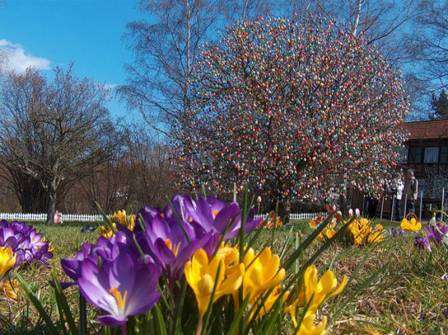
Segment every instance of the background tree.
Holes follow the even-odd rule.
[[[73,76],[71,68],[67,70],[55,69],[54,80],[50,81],[34,70],[28,70],[23,74],[10,73],[5,80],[2,89],[0,132],[0,153],[9,171],[18,171],[33,183],[38,182],[40,190],[44,193],[46,201],[47,222],[53,222],[57,201],[57,193],[84,178],[89,172],[87,166],[100,165],[108,160],[114,147],[109,135],[114,130],[105,106],[106,92],[102,87],[86,79],[78,79]],[[19,195],[25,191],[18,190]]]
[[[128,24],[128,32],[126,36],[135,55],[135,61],[125,67],[128,73],[127,84],[120,87],[119,92],[125,99],[130,107],[139,111],[149,126],[166,135],[175,127],[185,111],[189,109],[191,104],[191,95],[192,67],[199,53],[200,46],[213,32],[214,24],[221,15],[223,0],[209,0],[205,1],[187,0],[179,1],[167,0],[151,1],[140,1],[140,8],[143,13],[150,15],[150,20],[135,21]]]
[[[414,37],[411,42],[407,41],[406,45],[412,50],[415,61],[410,68],[413,73],[414,81],[420,84],[424,88],[418,92],[420,94],[418,106],[426,115],[433,116],[433,94],[447,87],[448,81],[448,22],[446,17],[446,13],[448,9],[448,2],[444,0],[419,0],[419,7],[420,13],[415,19],[416,25],[411,31]]]
[[[348,0],[344,1],[318,0],[290,0],[289,11],[293,19],[300,19],[312,13],[318,13],[330,20],[341,29],[348,31],[355,35],[360,35],[364,36],[366,43],[374,45],[388,61],[401,64],[410,60],[409,45],[402,43],[405,39],[408,43],[412,36],[409,32],[414,25],[416,18],[423,13],[423,9],[420,5],[420,0]]]
[[[318,13],[330,20],[341,29],[351,32],[356,35],[363,37],[368,45],[374,46],[390,64],[401,71],[405,79],[403,85],[409,97],[411,111],[407,118],[419,119],[428,117],[428,96],[428,82],[422,79],[422,65],[419,60],[422,56],[422,49],[418,42],[421,28],[417,21],[428,15],[428,8],[421,5],[422,0],[347,0],[343,1],[321,0],[291,0],[289,11],[293,19],[298,20],[311,13]]]
[[[376,192],[395,166],[397,155],[396,148],[401,145],[403,138],[400,125],[408,109],[405,94],[397,74],[378,52],[362,38],[339,29],[327,21],[312,17],[297,23],[282,19],[263,19],[245,22],[230,28],[222,39],[205,50],[196,68],[197,76],[193,86],[196,104],[191,117],[191,122],[178,143],[178,165],[181,180],[192,189],[204,184],[215,193],[230,192],[235,183],[239,188],[248,185],[253,193],[261,194],[272,201],[299,200],[323,201],[333,189],[343,195],[349,185],[364,191]]]
[[[436,88],[443,88],[447,86],[448,72],[448,22],[446,18],[446,13],[448,9],[448,2],[439,0],[433,1],[421,0],[420,4],[423,14],[417,17],[418,26],[414,33],[417,37],[416,47],[422,52],[418,54],[418,58],[421,62],[420,64],[423,68],[422,79],[432,81]]]
[[[169,158],[169,149],[155,140],[149,133],[137,126],[130,126],[129,130],[124,128],[124,135],[121,139],[119,147],[108,161],[100,165],[91,167],[92,171],[80,184],[83,203],[91,205],[87,210],[93,211],[96,207],[95,203],[99,203],[102,209],[109,213],[122,208],[135,211],[146,205],[161,206],[174,194],[174,186]]]
[[[142,129],[138,127],[134,127],[132,132],[129,132],[127,138],[127,159],[131,176],[129,180],[129,186],[131,190],[131,204],[133,208],[138,209],[144,205],[151,204],[155,206],[162,206],[175,194],[175,184],[173,170],[171,162],[171,149],[165,144],[159,142]]]
[[[253,18],[261,14],[265,15],[273,11],[280,12],[285,9],[286,0],[273,1],[269,0],[184,0],[180,1],[168,0],[140,0],[139,5],[141,12],[148,15],[148,19],[128,23],[126,38],[135,56],[134,62],[125,66],[128,74],[127,83],[119,88],[118,93],[128,104],[130,108],[139,111],[149,127],[154,129],[160,134],[164,134],[168,139],[176,137],[180,126],[187,118],[192,103],[191,86],[193,79],[193,66],[196,62],[202,47],[206,42],[214,40],[225,25],[241,19]]]
[[[438,97],[434,93],[432,96],[431,105],[433,110],[433,114],[432,117],[438,119],[444,119],[448,118],[448,95],[445,89],[442,89]]]

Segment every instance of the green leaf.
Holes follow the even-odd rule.
[[[156,304],[153,309],[153,313],[155,321],[156,334],[163,335],[168,335],[168,333],[165,322],[164,317],[162,313],[158,304]]]
[[[209,303],[207,309],[205,313],[203,328],[202,329],[201,334],[207,334],[206,330],[208,325],[209,320],[212,313],[213,307],[213,302],[215,294],[218,284],[219,277],[221,273],[221,271],[223,271],[226,269],[222,269],[221,263],[220,263],[217,268],[216,275],[213,287],[211,294]]]
[[[79,293],[79,322],[80,326],[79,333],[81,335],[86,335],[87,333],[87,309],[86,302],[84,298],[80,292]]]
[[[235,335],[239,334],[240,329],[243,322],[242,317],[243,319],[244,312],[247,307],[250,298],[248,294],[241,307],[240,305],[240,307],[236,316],[230,325],[230,327],[226,334],[227,335]]]
[[[59,282],[56,277],[56,276],[54,272],[52,272],[52,277],[54,284],[54,290],[57,302],[58,301],[59,301],[58,306],[58,308],[61,308],[65,317],[65,319],[69,327],[70,333],[74,335],[75,335],[79,333],[71,310],[66,297]]]
[[[174,334],[177,332],[178,326],[180,327],[181,318],[187,289],[187,283],[185,279],[182,284],[181,293],[179,303],[176,304],[174,318],[170,334]],[[175,330],[177,331],[175,333],[174,329]]]

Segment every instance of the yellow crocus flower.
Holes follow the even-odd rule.
[[[323,335],[327,334],[327,318],[323,317],[321,321],[318,323],[315,322],[316,317],[315,316],[315,312],[307,311],[297,332],[296,335]]]
[[[245,270],[243,282],[243,297],[250,296],[249,302],[253,304],[259,296],[268,290],[277,286],[284,279],[286,274],[285,269],[280,267],[280,259],[278,255],[273,254],[270,248],[266,248],[259,254],[257,256],[251,247],[246,253],[243,261],[245,266]]]
[[[116,227],[115,223],[111,223],[112,227],[104,225],[105,226],[100,226],[98,227],[99,231],[99,234],[105,238],[110,238],[115,235]]]
[[[329,239],[333,238],[336,233],[337,219],[333,218],[331,222],[323,230],[317,237],[321,242],[325,238]],[[315,229],[317,228],[319,224],[323,221],[323,217],[317,217],[308,222],[310,228]]]
[[[416,218],[412,218],[409,220],[408,220],[405,218],[403,218],[403,219],[400,226],[402,230],[415,232],[421,230],[421,224]]]
[[[315,218],[314,218],[308,222],[309,227],[313,229],[316,229],[319,224],[323,221],[323,218],[319,216]]]
[[[133,231],[135,227],[136,215],[129,215],[128,220],[128,224],[127,226],[129,230]]]
[[[13,251],[10,247],[0,247],[0,277],[3,277],[5,274],[7,272],[15,265],[16,261],[16,257]]]
[[[348,227],[348,229],[351,234],[353,242],[353,244],[358,245],[358,246],[363,244],[368,241],[368,237],[372,232],[372,228],[369,220],[365,218],[360,218],[362,219],[357,219],[352,222]]]
[[[0,292],[1,292],[8,298],[16,301],[17,297],[18,283],[16,279],[13,280],[6,280],[0,281]]]
[[[119,210],[115,212],[114,212],[111,217],[111,221],[118,223],[124,226],[126,226],[126,211],[124,210]]]
[[[135,227],[135,215],[127,215],[125,210],[119,210],[114,213],[111,217],[111,221],[115,223],[121,224],[121,225],[126,227],[130,230],[133,231]]]
[[[331,227],[326,227],[328,228],[324,229],[323,233],[326,238],[329,239],[333,238],[336,234],[336,231]],[[320,236],[322,233],[319,235]]]
[[[310,265],[305,271],[303,279],[303,283],[299,291],[297,299],[290,305],[286,307],[285,311],[289,313],[294,324],[297,328],[296,312],[298,307],[303,307],[308,306],[308,311],[315,312],[318,308],[327,298],[335,296],[341,293],[344,289],[349,279],[344,275],[339,285],[335,274],[330,270],[326,271],[319,280],[318,275],[318,271],[315,265]]]
[[[367,239],[367,242],[370,243],[376,243],[380,242],[384,240],[384,233],[383,235],[384,230],[382,225],[381,224],[377,224],[373,230],[369,235]]]
[[[200,317],[202,319],[210,303],[212,293],[215,288],[212,302],[216,302],[222,296],[231,294],[238,290],[241,285],[244,271],[244,264],[238,264],[238,249],[225,246],[221,246],[212,259],[209,258],[206,252],[202,249],[198,249],[193,256],[191,260],[187,262],[184,268],[185,277],[189,285],[192,289],[195,295],[198,306]]]
[[[274,305],[281,295],[282,289],[280,285],[278,285],[273,289],[269,295],[265,300],[261,309],[258,316],[261,317],[270,311]],[[282,301],[286,301],[289,295],[289,291],[288,291],[283,294]]]

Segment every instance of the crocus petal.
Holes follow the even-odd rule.
[[[97,267],[94,263],[87,259],[81,266],[81,271],[82,275],[77,281],[78,285],[83,296],[88,302],[114,315],[119,315],[119,313],[116,302],[112,295],[110,293],[102,284],[98,279],[100,273]]]
[[[102,324],[106,326],[122,326],[126,325],[127,319],[126,317],[122,316],[104,315],[105,316],[101,316],[97,317],[97,320]]]
[[[128,316],[132,316],[140,314],[150,309],[160,298],[160,294],[157,290],[157,284],[159,279],[160,273],[159,267],[153,264],[146,265],[142,264],[137,266],[135,273],[136,280],[135,284],[129,292],[127,299],[128,303],[125,311]]]

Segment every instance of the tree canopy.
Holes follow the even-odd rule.
[[[192,85],[195,103],[190,115],[186,116],[178,135],[176,160],[183,183],[191,188],[198,188],[202,185],[215,192],[230,192],[235,184],[240,188],[247,184],[251,191],[273,200],[308,200],[321,201],[332,191],[342,192],[350,185],[364,191],[377,192],[396,165],[397,149],[404,138],[399,126],[408,110],[407,99],[399,76],[383,57],[360,36],[341,30],[325,19],[309,17],[298,22],[269,18],[243,22],[229,28],[220,41],[207,46],[195,68],[195,80]]]

